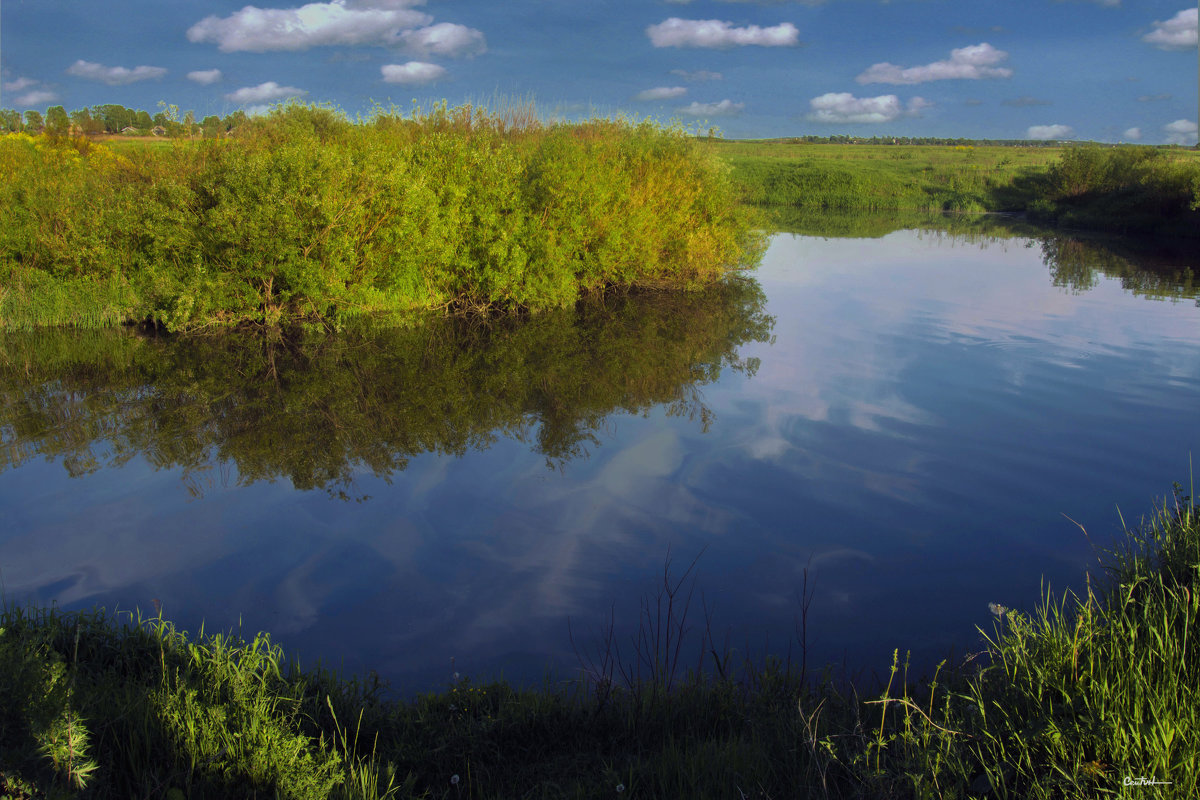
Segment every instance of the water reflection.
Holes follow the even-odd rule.
[[[1132,294],[1159,299],[1200,299],[1200,291],[1194,267],[1200,254],[1200,240],[1133,239],[1099,234],[1071,234],[1031,224],[1019,216],[1007,214],[963,214],[932,212],[884,214],[825,214],[789,207],[772,207],[766,213],[768,223],[774,232],[813,237],[876,239],[901,231],[921,231],[944,237],[957,244],[985,247],[990,244],[1018,241],[1024,246],[1039,248],[1054,285],[1082,293],[1096,287],[1103,277],[1116,278]]]
[[[668,550],[683,564],[703,550],[697,573],[719,634],[731,626],[736,644],[780,646],[792,632],[805,569],[812,580],[811,660],[846,659],[853,669],[885,668],[897,646],[935,663],[952,643],[972,648],[991,602],[1028,609],[1043,586],[1078,581],[1095,557],[1066,514],[1084,524],[1098,545],[1120,533],[1116,505],[1131,519],[1187,471],[1187,452],[1200,452],[1193,416],[1200,399],[1200,320],[1181,258],[1150,259],[1036,232],[1009,237],[1000,224],[976,219],[969,230],[924,227],[868,239],[777,235],[753,282],[737,282],[711,295],[629,298],[487,329],[448,323],[373,334],[162,341],[127,334],[49,333],[0,339],[0,521],[0,574],[8,597],[65,605],[148,605],[156,597],[181,625],[271,630],[292,653],[339,659],[351,670],[376,669],[410,691],[436,685],[454,657],[463,673],[496,672],[536,681],[545,667],[572,668],[566,619],[585,637],[615,614],[621,637],[637,619],[637,595],[656,588]],[[185,503],[180,475],[202,500]],[[1182,301],[1151,303],[1130,291]]]
[[[640,413],[659,405],[706,428],[713,417],[698,391],[728,370],[753,374],[759,362],[738,356],[739,345],[768,340],[774,319],[764,313],[765,296],[753,278],[738,277],[704,292],[614,296],[525,320],[482,323],[437,318],[412,327],[343,334],[241,335],[156,339],[128,331],[85,332],[57,330],[0,337],[0,471],[16,468],[36,456],[59,460],[72,477],[122,465],[138,454],[158,468],[181,468],[189,490],[197,496],[215,482],[245,484],[285,477],[298,490],[321,488],[348,499],[355,474],[365,471],[384,477],[402,470],[416,453],[461,454],[490,447],[500,436],[525,441],[552,466],[561,466],[599,444],[597,434],[614,411]]]
[[[1200,289],[1194,269],[1186,264],[1196,263],[1171,254],[1146,253],[1126,254],[1116,249],[1063,236],[1042,235],[1038,238],[1044,261],[1049,268],[1053,284],[1079,293],[1095,288],[1103,277],[1118,279],[1123,289],[1129,293],[1155,299],[1176,300],[1193,299],[1200,305]]]

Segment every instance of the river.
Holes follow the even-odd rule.
[[[1047,232],[925,230],[854,239],[776,234],[759,269],[711,293],[606,297],[574,311],[488,325],[440,320],[387,331],[159,338],[130,331],[48,331],[0,336],[0,580],[6,602],[161,612],[187,630],[267,632],[305,667],[318,661],[354,674],[374,670],[402,694],[443,686],[453,672],[521,681],[572,677],[611,626],[624,657],[631,657],[643,602],[653,607],[665,573],[695,580],[689,628],[707,627],[738,650],[835,663],[851,677],[885,673],[897,648],[924,668],[951,652],[979,650],[990,602],[1031,611],[1045,589],[1082,588],[1100,572],[1096,550],[1110,546],[1179,481],[1200,449],[1200,307],[1186,257],[1141,256]]]

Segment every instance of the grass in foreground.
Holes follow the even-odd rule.
[[[982,655],[929,681],[910,681],[898,655],[886,688],[866,698],[826,674],[813,678],[794,662],[738,663],[707,636],[684,645],[691,596],[687,578],[666,575],[660,592],[644,601],[641,636],[627,646],[609,639],[583,657],[586,680],[534,689],[458,680],[447,691],[402,702],[387,700],[379,681],[341,680],[329,673],[292,671],[264,634],[251,639],[181,634],[169,622],[7,607],[0,620],[0,789],[7,797],[577,797],[963,797],[1086,798],[1115,796],[1192,797],[1200,779],[1200,660],[1196,654],[1200,601],[1200,519],[1192,499],[1178,491],[1109,558],[1106,586],[1043,601],[1030,614],[995,606],[998,622]],[[698,652],[702,661],[689,669],[684,654]],[[1129,782],[1167,782],[1130,790]]]

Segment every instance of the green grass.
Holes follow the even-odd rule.
[[[745,201],[758,205],[787,205],[810,209],[851,211],[910,210],[989,210],[990,195],[999,187],[1010,186],[1021,177],[1045,170],[1062,152],[1057,148],[1028,148],[991,146],[873,145],[819,144],[762,141],[708,140],[713,151],[730,162]]]
[[[1015,211],[1028,213],[1034,220],[1072,227],[1131,233],[1154,233],[1194,237],[1200,234],[1200,152],[1177,148],[1075,146],[1055,147],[812,144],[783,141],[729,141],[712,139],[706,145],[730,164],[743,201],[758,206],[784,206],[811,212]]]
[[[643,600],[640,635],[627,644],[602,635],[593,647],[577,641],[585,678],[530,689],[457,677],[446,690],[403,701],[389,699],[377,678],[346,680],[324,670],[298,671],[267,636],[186,635],[164,620],[5,606],[0,623],[0,788],[9,797],[589,797],[963,797],[1082,798],[1132,796],[1125,779],[1170,782],[1131,790],[1159,797],[1193,797],[1200,784],[1200,660],[1196,653],[1200,614],[1200,515],[1179,488],[1151,520],[1135,527],[1083,593],[1044,597],[1027,611],[998,607],[985,652],[962,664],[940,667],[931,680],[912,680],[898,652],[887,684],[861,694],[829,673],[807,674],[803,662],[738,658],[714,642],[692,599],[691,568],[673,576],[668,562],[660,587]]]

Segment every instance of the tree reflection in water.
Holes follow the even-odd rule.
[[[319,489],[350,500],[355,475],[366,470],[384,478],[405,468],[411,456],[431,452],[457,455],[488,447],[500,436],[525,441],[555,469],[588,454],[607,418],[617,412],[644,413],[659,405],[708,427],[712,417],[698,390],[728,369],[753,375],[759,362],[738,356],[739,345],[770,339],[774,319],[765,313],[764,293],[754,279],[741,275],[704,291],[609,296],[582,302],[575,309],[485,323],[435,317],[409,327],[341,332],[241,332],[213,336],[151,337],[132,330],[49,330],[0,336],[0,472],[38,456],[59,460],[73,477],[141,457],[158,468],[181,469],[186,488],[196,496],[212,485],[288,478],[297,490]]]

